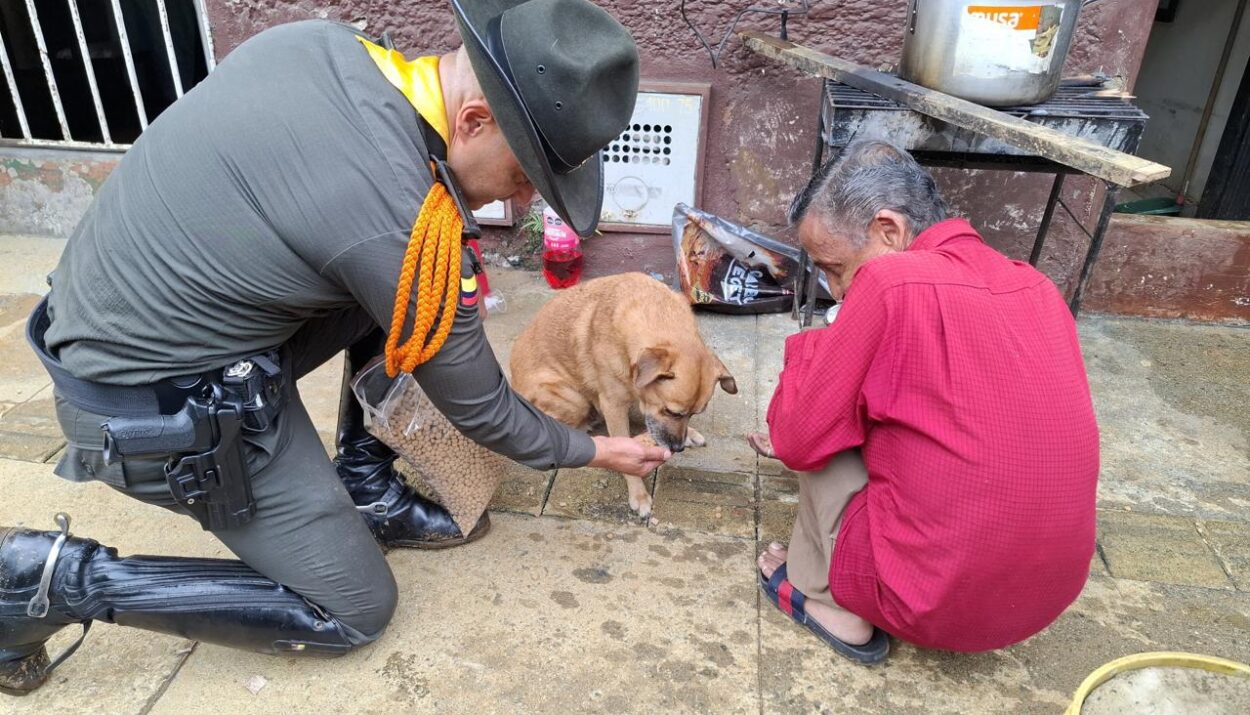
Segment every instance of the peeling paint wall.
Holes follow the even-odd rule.
[[[0,153],[0,233],[40,236],[65,237],[71,232],[104,180],[116,165],[118,155],[51,151],[7,149]]]
[[[1150,216],[1116,215],[1109,228],[1100,259],[1091,275],[1085,308],[1096,311],[1161,318],[1181,318],[1250,324],[1250,222],[1213,221]]]

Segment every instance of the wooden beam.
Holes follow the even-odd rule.
[[[972,131],[1007,142],[1022,149],[1122,187],[1131,187],[1158,181],[1170,175],[1169,167],[1048,128],[992,109],[905,81],[895,76],[876,71],[754,30],[739,33],[748,48],[766,57],[777,60],[811,74],[840,82],[897,102],[915,111]]]

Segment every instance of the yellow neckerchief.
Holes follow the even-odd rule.
[[[408,62],[400,52],[386,49],[363,38],[357,37],[377,66],[390,83],[400,90],[418,112],[442,138],[445,143],[451,143],[440,79],[438,56],[424,56]]]
[[[436,181],[426,195],[411,233],[399,276],[391,324],[385,347],[386,367],[389,376],[411,371],[434,356],[444,344],[453,324],[459,292],[460,251],[463,220],[446,188]],[[401,91],[420,115],[450,145],[450,138],[439,72],[439,58],[434,55],[407,61],[400,52],[386,49],[358,37],[379,69],[391,84]],[[409,339],[400,345],[400,337],[409,310],[414,282],[417,293],[417,309]]]

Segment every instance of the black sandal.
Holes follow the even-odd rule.
[[[890,650],[888,634],[878,628],[874,628],[872,637],[866,644],[860,645],[849,644],[837,638],[815,620],[809,617],[805,609],[806,596],[794,588],[788,579],[786,566],[783,562],[774,573],[771,579],[765,579],[763,572],[758,573],[761,587],[768,599],[795,622],[810,631],[844,657],[864,665],[872,665],[882,663],[886,658]]]

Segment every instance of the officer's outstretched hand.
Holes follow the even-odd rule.
[[[669,450],[646,444],[638,440],[621,437],[608,437],[598,436],[593,438],[596,448],[596,453],[589,466],[599,468],[604,468],[640,477],[645,477],[673,456]]]

